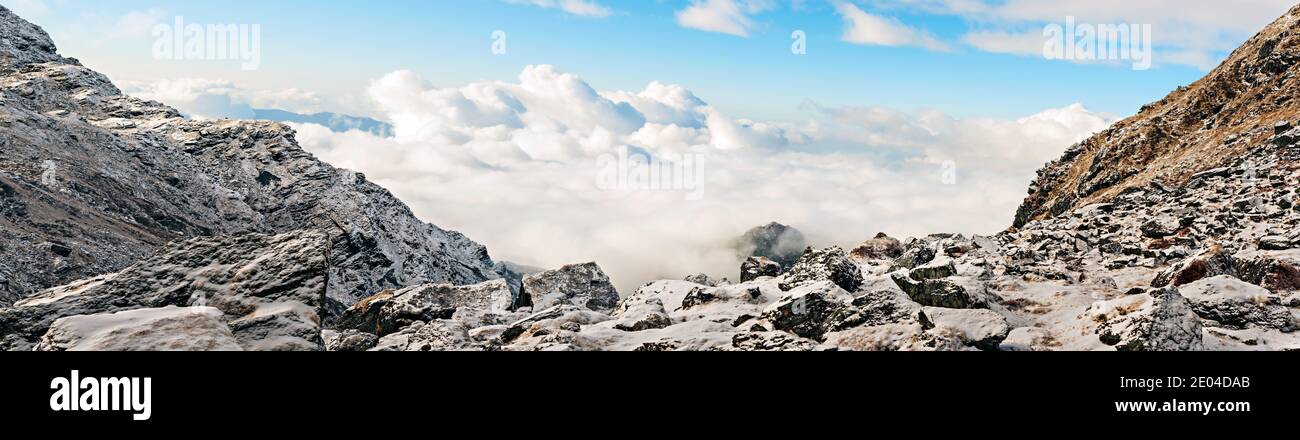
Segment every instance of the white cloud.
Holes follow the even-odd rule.
[[[301,145],[334,165],[361,171],[402,198],[424,219],[460,231],[487,245],[495,258],[548,268],[583,261],[599,261],[624,291],[648,280],[703,272],[735,279],[739,264],[727,243],[750,227],[776,220],[800,227],[820,245],[853,245],[883,230],[901,236],[940,232],[993,233],[1007,227],[1036,169],[1070,145],[1114,120],[1077,105],[1048,111],[1018,120],[958,119],[934,111],[912,114],[881,108],[824,108],[809,103],[807,119],[799,121],[747,121],[730,118],[682,86],[651,83],[642,91],[596,92],[579,77],[544,66],[530,66],[513,82],[479,82],[452,88],[437,88],[409,72],[395,72],[373,82],[369,92],[395,124],[399,137],[384,139],[360,133],[334,133],[317,126],[297,125]],[[683,191],[638,191],[600,186],[600,160],[628,148],[658,157],[692,154],[705,158],[703,200],[689,201]],[[960,181],[955,186],[943,183],[944,163],[956,163]]]
[[[895,19],[871,14],[864,11],[855,5],[847,2],[837,2],[836,9],[844,19],[846,28],[842,40],[850,43],[868,45],[895,46],[915,46],[938,51],[946,51],[950,49],[945,44],[925,32],[908,26]]]
[[[953,15],[994,28],[978,30],[963,40],[977,48],[1002,53],[1029,54],[1025,35],[1040,34],[1045,23],[1063,23],[1067,17],[1075,17],[1079,23],[1100,24],[1151,24],[1157,63],[1181,64],[1208,69],[1256,32],[1294,6],[1292,0],[1247,0],[1227,2],[1220,0],[1064,0],[1050,1],[1028,0],[899,0],[891,2],[895,7],[919,9],[928,12]],[[998,38],[997,32],[1003,32],[1004,36],[1016,38]]]
[[[755,26],[752,15],[771,9],[776,5],[770,0],[692,0],[691,4],[684,9],[677,12],[676,17],[679,24],[684,27],[700,30],[728,34],[747,38]]]
[[[1017,55],[1042,57],[1044,52],[1044,37],[1042,31],[1018,32],[1013,32],[997,30],[988,30],[984,31],[972,31],[962,37],[962,42],[973,47],[987,52]]]
[[[148,36],[154,25],[162,21],[166,13],[162,9],[154,8],[146,10],[129,12],[118,18],[109,32],[111,36],[125,38],[136,38]]]
[[[557,8],[565,12],[582,17],[599,18],[604,18],[612,15],[612,11],[608,8],[592,0],[505,0],[509,3],[531,5],[546,8]]]
[[[221,118],[248,119],[253,117],[253,109],[276,109],[299,113],[313,113],[323,111],[338,111],[339,101],[312,92],[295,88],[276,90],[251,90],[239,87],[234,82],[216,79],[198,78],[179,78],[145,82],[124,81],[121,85],[124,92],[135,97],[162,102],[176,108],[188,116],[201,119],[216,119]]]

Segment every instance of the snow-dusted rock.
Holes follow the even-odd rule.
[[[936,328],[949,330],[969,345],[985,350],[995,350],[1007,337],[1011,330],[1005,317],[993,311],[985,309],[950,309],[930,307],[926,307],[921,320],[930,323]]]
[[[857,319],[856,309],[852,306],[853,296],[830,281],[821,281],[796,288],[765,310],[761,318],[772,323],[775,329],[789,332],[805,338],[819,339],[827,332],[841,329],[856,323],[847,321]]]
[[[376,346],[380,338],[373,334],[350,329],[341,331],[326,330],[322,332],[322,336],[325,342],[326,351],[353,352],[367,351]]]
[[[250,234],[199,238],[171,243],[156,255],[120,272],[52,289],[19,302],[11,309],[0,309],[0,328],[10,349],[25,349],[41,337],[56,319],[69,316],[102,314],[136,309],[194,305],[215,307],[221,311],[239,342],[246,350],[318,350],[324,348],[321,336],[321,307],[324,302],[328,269],[328,241],[326,235],[317,231],[304,230],[273,236]]]
[[[817,348],[818,344],[812,340],[800,337],[784,332],[775,331],[773,332],[751,332],[739,333],[732,338],[732,346],[726,350],[751,351],[811,351]]]
[[[620,305],[621,310],[618,314],[614,327],[620,330],[634,332],[646,330],[663,328],[673,324],[660,298],[642,298],[631,300]]]
[[[1098,325],[1096,332],[1102,342],[1121,351],[1198,351],[1203,348],[1202,324],[1188,301],[1173,288],[1165,288],[1153,291],[1147,294],[1130,296],[1094,304],[1089,311],[1089,315]]]
[[[455,351],[475,349],[466,327],[461,322],[445,320],[436,320],[427,323],[417,322],[395,333],[382,337],[370,351],[401,351],[414,352],[437,351]]]
[[[850,292],[856,292],[863,283],[863,277],[860,268],[848,258],[847,254],[838,246],[825,249],[817,250],[809,248],[799,260],[784,275],[779,287],[783,290],[789,291],[801,285],[823,281],[830,281],[844,290]]]
[[[823,351],[955,351],[974,350],[961,339],[961,335],[943,330],[927,329],[918,322],[859,327],[838,332],[825,334],[825,340],[817,349]]]
[[[912,269],[909,274],[913,279],[918,281],[942,279],[958,275],[958,271],[954,260],[946,256],[940,256],[929,262],[918,266]]]
[[[610,321],[611,317],[582,307],[570,305],[557,305],[535,313],[510,324],[508,328],[502,332],[500,338],[502,343],[509,344],[521,338],[527,338],[545,336],[561,331],[572,333],[579,331],[585,326]]]
[[[382,337],[418,322],[428,322],[441,319],[456,319],[476,327],[497,324],[498,318],[509,314],[515,302],[513,294],[504,280],[494,280],[470,286],[458,286],[443,284],[417,286],[396,291],[385,291],[363,300],[344,312],[338,323],[338,328],[358,330]]]
[[[574,305],[605,314],[611,313],[617,306],[620,296],[606,274],[594,263],[565,266],[561,269],[548,271],[526,276],[523,281],[523,296],[535,310],[547,309],[559,305]]]
[[[406,205],[363,175],[326,164],[299,147],[292,129],[274,122],[185,119],[181,113],[162,104],[126,96],[105,76],[58,55],[47,33],[0,6],[0,142],[2,146],[0,203],[5,233],[0,236],[0,308],[35,292],[122,270],[157,252],[171,241],[195,237],[247,233],[278,234],[309,228],[329,233],[328,316],[384,289],[431,283],[470,284],[501,277],[484,247],[461,235],[420,221]]]
[[[781,264],[765,257],[757,256],[750,257],[741,265],[741,283],[755,280],[762,277],[776,277],[781,275],[782,271]]]
[[[983,287],[979,281],[959,278],[916,280],[908,274],[900,271],[890,274],[891,279],[914,301],[924,306],[959,309],[985,307],[986,300],[983,296]]]
[[[1179,292],[1188,299],[1194,311],[1201,317],[1223,327],[1234,329],[1242,329],[1253,326],[1270,328],[1286,332],[1300,331],[1300,320],[1288,307],[1284,306],[1282,298],[1261,287],[1242,281],[1230,276],[1219,276],[1200,280],[1180,287]]]
[[[242,351],[241,346],[224,321],[224,313],[218,309],[207,307],[167,307],[152,309],[139,309],[105,314],[71,316],[57,319],[34,349],[40,351]]]

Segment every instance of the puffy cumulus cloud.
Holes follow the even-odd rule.
[[[950,50],[947,45],[925,32],[906,25],[896,19],[870,14],[852,3],[837,1],[835,5],[838,12],[844,19],[846,28],[842,40],[850,43],[866,45],[897,46],[915,46],[938,51],[946,51]]]
[[[939,232],[994,233],[1007,227],[1035,170],[1073,143],[1108,125],[1114,119],[1077,105],[1047,111],[1018,120],[958,119],[934,111],[911,114],[883,108],[826,108],[808,102],[806,119],[798,121],[750,121],[731,118],[682,86],[652,83],[640,91],[596,92],[581,79],[548,66],[530,66],[514,82],[483,82],[438,89],[411,72],[396,72],[374,81],[369,92],[402,135],[385,139],[358,132],[336,133],[314,125],[295,125],[302,145],[329,163],[363,172],[407,202],[424,219],[465,233],[488,246],[496,258],[544,268],[586,261],[599,261],[626,294],[648,280],[679,277],[698,272],[736,279],[739,263],[729,242],[750,228],[775,220],[801,228],[818,245],[854,245],[882,230],[902,236]],[[697,179],[655,188],[609,183],[607,171],[640,171],[648,157],[660,165],[694,165]]]
[[[604,18],[613,14],[611,9],[594,1],[586,0],[506,0],[507,3],[529,5],[546,8],[557,8],[567,13],[582,17],[599,18]]]
[[[871,0],[884,7],[913,8],[926,12],[953,15],[983,25],[962,40],[978,49],[1001,53],[1041,56],[1042,41],[1042,26],[1047,23],[1061,23],[1072,16],[1080,23],[1101,24],[1151,24],[1156,63],[1180,64],[1209,69],[1247,38],[1294,6],[1292,0],[1247,0],[1227,2],[1219,0],[1061,0],[1051,1],[1029,0],[891,0],[887,2]],[[1027,40],[1038,35],[1038,50],[1030,51]]]
[[[129,95],[144,99],[159,101],[175,107],[187,116],[202,119],[214,119],[221,118],[244,119],[253,118],[253,109],[275,109],[301,113],[313,113],[341,107],[341,101],[323,96],[315,92],[294,88],[274,90],[253,90],[240,87],[233,82],[225,80],[201,78],[179,78],[143,82],[122,81],[122,90]],[[359,106],[349,105],[354,108]]]
[[[692,0],[690,5],[676,13],[677,22],[683,27],[711,32],[721,33],[743,37],[748,37],[751,31],[755,26],[752,16],[773,8],[776,4],[771,0]]]

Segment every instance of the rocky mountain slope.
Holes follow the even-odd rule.
[[[164,106],[123,97],[103,77],[57,56],[43,32],[0,12],[0,55],[3,62],[0,177],[0,276],[20,300],[0,312],[0,350],[519,350],[733,351],[888,350],[1300,350],[1300,122],[1290,111],[1290,79],[1297,68],[1293,51],[1300,10],[1294,10],[1266,29],[1210,76],[1071,150],[1043,171],[1013,228],[990,237],[941,234],[900,240],[881,233],[852,249],[808,247],[791,255],[785,226],[769,225],[747,236],[738,283],[701,276],[658,281],[621,295],[595,262],[497,279],[482,246],[414,220],[404,206],[362,177],[321,164],[296,148],[287,129],[267,123],[186,121]],[[68,282],[28,295],[23,289]]]
[[[1154,182],[1175,186],[1185,185],[1197,172],[1227,165],[1269,139],[1278,121],[1294,121],[1300,117],[1300,80],[1296,63],[1300,58],[1299,5],[1253,37],[1204,78],[1186,87],[1181,87],[1160,101],[1143,107],[1139,114],[1124,120],[1072,148],[1061,158],[1040,171],[1016,217],[1015,226],[1020,227],[1029,221],[1057,215],[1078,207],[1110,199],[1131,188],[1142,187]]]
[[[455,232],[443,230],[418,220],[404,204],[360,174],[326,165],[298,147],[291,130],[280,124],[264,122],[187,120],[170,107],[125,96],[105,77],[57,54],[54,44],[43,31],[0,6],[0,152],[0,294],[0,307],[59,284],[121,270],[153,254],[168,242],[206,236],[254,232],[268,235],[315,228],[329,237],[328,315],[337,314],[358,300],[384,289],[433,282],[469,284],[502,277],[483,246]]]

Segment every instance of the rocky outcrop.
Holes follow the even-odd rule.
[[[855,258],[866,260],[892,260],[901,257],[905,249],[900,241],[883,233],[881,233],[872,239],[866,241],[851,251],[850,255]]]
[[[221,310],[226,324],[245,350],[317,350],[323,348],[321,336],[321,316],[327,284],[329,242],[325,234],[313,231],[298,231],[274,236],[251,234],[199,238],[170,244],[155,255],[119,272],[48,290],[19,302],[12,308],[0,310],[0,332],[6,349],[27,349],[37,342],[59,318],[81,315],[99,315],[139,309],[191,306],[206,306]]]
[[[762,277],[776,277],[781,275],[782,271],[781,264],[769,259],[765,257],[750,257],[741,265],[741,282],[749,282]]]
[[[1060,158],[1040,170],[1028,196],[1017,212],[1014,226],[1020,228],[1034,221],[1061,215],[1079,207],[1102,201],[1109,201],[1128,191],[1143,190],[1156,186],[1178,187],[1198,179],[1214,178],[1224,175],[1223,170],[1262,144],[1277,148],[1289,148],[1296,144],[1296,137],[1277,127],[1290,127],[1300,114],[1300,103],[1293,99],[1300,91],[1292,78],[1300,68],[1297,64],[1300,59],[1300,10],[1298,6],[1262,30],[1205,77],[1187,87],[1181,87],[1158,102],[1143,107],[1138,114],[1122,121],[1071,148]],[[1169,234],[1170,224],[1164,217],[1155,217],[1159,227],[1149,230],[1159,235]]]
[[[56,53],[54,44],[41,29],[0,8],[0,146],[0,231],[0,308],[44,289],[124,269],[147,257],[171,241],[248,232],[274,234],[315,228],[329,235],[329,316],[380,290],[430,283],[470,284],[501,277],[484,247],[457,233],[422,222],[398,199],[360,174],[327,165],[298,147],[292,130],[277,123],[221,120],[211,121],[186,120],[174,108],[125,96],[104,76]]]
[[[832,247],[827,249],[817,250],[811,248],[807,249],[803,255],[783,276],[780,286],[782,290],[788,291],[805,284],[823,281],[830,281],[846,291],[855,292],[863,285],[863,278],[860,267],[852,262],[840,247]]]
[[[553,307],[557,305],[572,305],[607,314],[611,313],[618,304],[620,296],[608,277],[595,262],[566,266],[560,269],[534,274],[524,277],[522,295],[524,304],[530,305],[535,309],[539,310]]]
[[[780,264],[783,270],[789,269],[802,255],[808,244],[806,239],[800,231],[792,227],[774,222],[769,224],[749,230],[743,236],[736,240],[735,247],[738,257],[742,260],[752,257],[761,257],[769,259]]]

